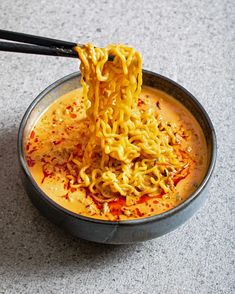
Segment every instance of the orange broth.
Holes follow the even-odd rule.
[[[78,158],[82,158],[81,146],[81,142],[85,143],[88,139],[88,132],[89,122],[86,118],[81,87],[61,97],[48,107],[35,124],[31,132],[25,147],[26,158],[31,174],[41,189],[55,202],[65,208],[75,213],[94,218],[113,221],[118,220],[126,220],[147,217],[162,213],[178,205],[186,199],[197,189],[204,177],[207,169],[207,150],[206,141],[201,128],[196,120],[190,112],[181,104],[172,97],[159,90],[143,86],[138,105],[143,112],[149,107],[153,107],[162,120],[182,126],[188,132],[183,140],[187,147],[185,151],[189,154],[192,163],[186,174],[173,178],[176,185],[176,190],[174,194],[167,194],[161,193],[152,197],[145,195],[139,198],[135,203],[127,205],[125,197],[120,197],[113,201],[109,202],[99,203],[87,189],[83,188],[72,188],[68,175],[73,167],[69,166],[68,160],[71,153]],[[72,173],[75,177],[78,170],[74,169]]]

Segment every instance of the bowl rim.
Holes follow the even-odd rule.
[[[19,127],[17,141],[17,148],[18,158],[22,169],[24,173],[35,189],[48,204],[53,206],[54,208],[79,220],[107,225],[123,225],[130,226],[152,222],[159,221],[166,218],[173,216],[190,205],[191,202],[198,198],[201,193],[207,186],[212,175],[215,165],[217,153],[217,143],[215,130],[210,118],[206,111],[199,101],[187,90],[185,88],[174,81],[166,77],[151,71],[143,69],[143,74],[149,74],[166,81],[170,83],[174,86],[179,88],[181,91],[185,92],[201,111],[210,128],[212,139],[212,143],[211,158],[208,167],[207,172],[203,180],[197,189],[185,200],[181,203],[175,207],[165,212],[155,215],[148,217],[136,219],[115,221],[103,220],[98,219],[85,216],[78,214],[67,209],[58,204],[54,201],[41,189],[32,176],[24,159],[24,155],[23,136],[24,130],[27,123],[28,118],[35,107],[43,98],[45,94],[46,94],[51,90],[62,84],[68,80],[77,77],[81,75],[79,71],[69,74],[59,79],[47,87],[39,94],[35,98],[28,107],[24,114]]]

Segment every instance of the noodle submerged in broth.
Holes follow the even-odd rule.
[[[61,99],[54,108],[44,114],[33,130],[26,148],[28,164],[33,171],[42,170],[43,177],[40,184],[50,197],[50,189],[55,178],[63,184],[60,189],[57,184],[57,197],[63,197],[63,201],[67,201],[68,209],[75,210],[70,207],[75,202],[76,212],[93,217],[112,220],[145,217],[165,211],[179,204],[185,197],[179,194],[177,187],[183,179],[188,186],[186,179],[190,179],[190,185],[198,185],[204,175],[206,163],[206,144],[199,125],[193,128],[193,119],[187,111],[176,112],[176,119],[168,119],[167,111],[171,112],[171,104],[176,105],[176,101],[164,100],[164,94],[159,95],[158,100],[151,99],[156,95],[151,89],[143,98],[141,93],[142,79],[142,60],[140,54],[132,48],[121,45],[110,45],[105,48],[96,48],[89,44],[82,48],[76,47],[81,63],[81,81],[82,89],[72,92],[65,99]],[[56,126],[50,138],[43,133],[43,124],[51,124]],[[195,149],[197,144],[200,144],[201,152],[200,157]],[[109,55],[115,56],[112,62],[107,59]],[[170,108],[162,108],[164,103]],[[191,128],[186,127],[188,121]],[[183,124],[180,118],[185,118]],[[40,162],[39,166],[34,162]]]

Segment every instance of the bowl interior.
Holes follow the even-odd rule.
[[[143,84],[163,91],[172,96],[186,107],[198,121],[204,133],[206,140],[208,151],[208,165],[207,172],[203,181],[196,191],[190,197],[196,197],[198,191],[207,184],[214,167],[216,155],[216,141],[214,128],[205,110],[192,94],[191,94],[185,89],[171,80],[155,73],[143,70]],[[21,123],[18,140],[18,147],[21,164],[26,174],[30,176],[30,172],[27,166],[25,157],[24,148],[27,139],[32,128],[38,119],[51,103],[63,95],[79,87],[80,85],[80,75],[78,72],[69,75],[55,82],[38,95],[38,96],[30,105],[25,114]],[[35,181],[32,179],[33,184],[37,185]],[[177,207],[184,205],[182,204],[188,200],[186,200]],[[41,190],[40,187],[37,186],[37,190]]]

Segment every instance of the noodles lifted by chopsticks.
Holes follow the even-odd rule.
[[[176,133],[180,131],[177,126],[165,123],[156,114],[151,108],[144,112],[138,107],[138,99],[141,91],[142,79],[142,60],[140,54],[132,48],[122,45],[110,45],[105,48],[95,48],[89,43],[82,48],[76,47],[81,62],[82,84],[87,114],[89,120],[88,141],[83,147],[84,152],[80,161],[76,161],[80,171],[74,184],[75,187],[86,187],[99,202],[109,201],[120,196],[126,197],[127,203],[133,203],[143,195],[153,196],[173,192],[178,178],[187,173],[189,159],[181,154],[178,145]],[[114,61],[108,61],[109,54],[114,56]]]

